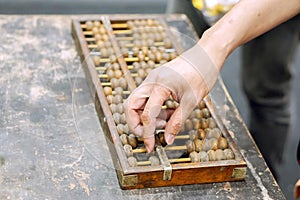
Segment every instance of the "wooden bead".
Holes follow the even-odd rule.
[[[197,131],[199,140],[200,139],[204,139],[206,136],[206,134],[204,130],[203,129],[198,129]]]
[[[166,143],[164,136],[164,132],[160,132],[157,134],[158,138],[159,144],[164,147],[165,146],[167,145],[167,141]]]
[[[102,58],[106,58],[109,57],[109,53],[107,49],[106,48],[102,48],[101,47],[100,52]]]
[[[104,44],[106,48],[110,48],[112,45],[110,41],[104,41]]]
[[[93,24],[95,27],[100,27],[101,24],[100,21],[94,21]]]
[[[110,55],[109,58],[111,63],[116,62],[117,62],[117,57],[114,55]]]
[[[210,117],[210,113],[208,109],[207,108],[203,108],[202,111],[203,117],[205,118],[209,118]]]
[[[218,148],[215,152],[216,160],[225,160],[226,158],[225,154],[224,154],[223,150],[219,149]]]
[[[140,64],[141,68],[145,70],[146,68],[147,70],[148,66],[146,62],[145,61],[141,61]]]
[[[111,80],[110,80],[112,88],[115,88],[119,86],[119,80],[116,78],[111,78]]]
[[[118,124],[120,123],[120,119],[121,115],[118,113],[113,113],[113,118],[115,123]]]
[[[162,59],[162,54],[158,51],[154,54],[155,56],[155,60],[156,62],[160,62]]]
[[[200,160],[199,154],[196,152],[194,151],[190,153],[189,156],[191,160],[191,162],[199,162]]]
[[[210,128],[216,128],[217,127],[216,123],[214,119],[210,117],[211,118],[208,118],[209,129]],[[201,111],[201,113],[202,113],[202,112]]]
[[[196,130],[200,128],[200,123],[199,119],[195,118],[192,119],[193,129],[195,129]]]
[[[198,135],[196,130],[190,130],[189,132],[189,136],[190,140],[194,141],[194,140],[198,139]]]
[[[123,134],[124,134],[124,125],[122,124],[118,124],[117,127],[117,129],[119,136]]]
[[[121,77],[118,82],[120,82],[117,84],[125,90],[127,89],[127,82],[125,78],[123,77]]]
[[[113,102],[115,104],[123,103],[123,97],[122,96],[117,94],[118,95],[114,95]]]
[[[100,57],[99,56],[95,56],[93,59],[95,66],[99,66],[101,62],[100,61]]]
[[[190,153],[193,151],[195,151],[195,146],[193,141],[189,140],[186,141],[187,152]]]
[[[223,137],[220,137],[218,141],[218,148],[220,149],[224,149],[228,148],[228,144],[227,140]]]
[[[201,110],[197,108],[198,109],[196,109],[193,111],[194,115],[194,117],[198,119],[202,118],[202,114]]]
[[[112,103],[112,104],[109,105],[110,107],[111,112],[113,113],[117,112],[117,105]]]
[[[200,151],[199,154],[200,162],[205,162],[209,161],[209,158],[207,152],[203,151]]]
[[[128,163],[130,167],[136,167],[137,165],[137,161],[135,157],[129,157],[128,159]]]
[[[137,56],[139,61],[144,61],[145,59],[145,55],[143,54],[138,54]]]
[[[148,47],[144,47],[146,46],[142,47],[142,48],[141,51],[142,49],[142,54],[146,56],[148,55]]]
[[[146,76],[153,70],[150,68],[146,68],[148,69],[145,69]]]
[[[185,127],[187,131],[188,129],[188,131],[193,129],[193,124],[191,120],[189,119],[188,118],[185,122]]]
[[[144,80],[140,77],[135,77],[135,81],[137,85],[140,85],[143,81]]]
[[[104,27],[102,25],[99,29],[99,33],[103,35],[106,35],[106,31]]]
[[[118,69],[114,71],[114,77],[118,79],[121,78],[123,74],[121,70]]]
[[[122,113],[120,117],[120,123],[121,123],[125,124],[126,122],[126,118],[125,113]]]
[[[114,78],[115,75],[114,70],[110,69],[107,69],[106,71],[107,79],[110,80],[113,78]]]
[[[124,145],[128,144],[128,141],[127,136],[128,138],[127,134],[122,134],[121,136],[120,134],[120,139],[122,144]]]
[[[122,48],[121,50],[122,54],[124,57],[128,57],[129,53],[128,49],[126,48]]]
[[[232,150],[230,149],[225,149],[224,152],[226,159],[231,160],[229,159],[234,159],[235,157],[235,156]]]
[[[99,29],[97,27],[93,27],[91,31],[92,31],[94,35],[99,33]]]
[[[112,64],[112,69],[115,70],[120,70],[120,65],[119,64],[115,62],[115,63]]]
[[[213,138],[219,139],[221,136],[221,131],[220,133],[219,129],[215,128],[214,129],[206,128],[205,130],[206,134],[206,138],[210,139]]]
[[[170,60],[170,55],[167,53],[162,53],[162,60],[170,61],[168,60]]]
[[[159,159],[155,156],[150,156],[149,160],[151,164],[151,166],[159,166],[160,164],[160,163]]]
[[[155,69],[155,62],[153,60],[149,60],[147,63],[149,67],[153,69],[154,67]]]
[[[124,110],[123,103],[120,103],[116,105],[116,112],[120,113],[121,114],[125,113],[124,112]]]
[[[133,147],[131,148],[136,148],[138,146],[138,142],[136,136],[133,134],[129,134],[129,136],[127,137],[128,143]]]
[[[121,95],[123,95],[123,91],[124,91],[122,87],[116,87],[114,90],[116,94]]]
[[[200,121],[200,127],[201,129],[205,129],[209,127],[208,124],[208,123],[207,119],[203,118],[202,118],[198,121]]]
[[[172,48],[172,41],[168,38],[164,38],[164,40],[163,41],[166,48]]]
[[[123,147],[124,150],[127,157],[129,157],[133,156],[132,146],[128,144],[125,144]]]
[[[113,98],[113,96],[111,95],[107,95],[109,96],[106,96],[108,104],[112,104]]]
[[[148,52],[148,59],[154,61],[155,61],[156,57],[155,57],[154,53],[150,52]]]
[[[175,109],[175,106],[174,101],[169,99],[169,100],[166,101],[165,104],[168,109]]]
[[[215,138],[207,139],[206,137],[203,141],[202,147],[204,151],[208,151],[212,149],[215,150],[218,148],[218,140]]]
[[[124,133],[128,135],[130,133],[129,128],[127,124],[125,124],[123,129]]]
[[[195,151],[198,152],[202,151],[202,147],[203,141],[199,139],[197,139],[194,141],[195,145]]]
[[[107,86],[106,85],[103,89],[105,96],[111,95],[112,93],[112,88]]]
[[[92,30],[93,26],[93,25],[92,21],[87,21],[85,22],[86,28],[86,30],[90,30],[88,31]]]
[[[168,60],[172,60],[176,58],[177,57],[177,53],[175,52],[170,52],[169,55],[170,59]]]
[[[207,153],[210,161],[216,161],[217,160],[215,151],[213,150],[209,150]]]
[[[137,73],[139,77],[143,78],[141,79],[145,78],[146,74],[144,69],[140,68],[141,69],[138,69]]]
[[[138,62],[133,62],[132,67],[133,65],[133,69],[138,70],[140,67],[140,63]]]
[[[204,101],[200,101],[199,107],[200,109],[204,109],[206,106]]]

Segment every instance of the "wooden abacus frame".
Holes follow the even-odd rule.
[[[104,94],[100,80],[93,61],[89,55],[91,46],[88,46],[81,26],[82,22],[89,20],[97,20],[102,22],[106,29],[115,52],[122,71],[128,83],[128,90],[133,91],[136,87],[135,83],[131,76],[121,52],[111,26],[112,21],[116,22],[121,21],[140,19],[156,19],[162,24],[172,39],[173,45],[178,52],[182,52],[181,45],[176,42],[177,38],[170,33],[167,21],[177,20],[182,20],[191,25],[188,19],[183,15],[119,15],[101,16],[97,16],[85,18],[77,18],[72,21],[72,32],[76,46],[82,61],[85,74],[92,94],[95,101],[95,105],[102,128],[106,136],[107,142],[117,174],[120,185],[122,189],[146,188],[151,187],[179,185],[217,182],[242,180],[245,178],[247,165],[228,131],[215,111],[212,103],[207,96],[204,101],[211,114],[229,145],[235,155],[235,159],[194,163],[181,163],[171,164],[172,169],[171,180],[163,180],[166,173],[165,169],[161,166],[144,166],[130,167],[117,131],[108,103]]]

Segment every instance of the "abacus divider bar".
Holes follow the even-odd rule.
[[[109,37],[111,41],[112,45],[113,48],[117,57],[117,59],[120,65],[120,67],[127,82],[129,90],[132,91],[136,88],[136,86],[135,82],[131,76],[126,63],[119,47],[111,26],[110,20],[107,16],[106,18],[103,18],[103,23],[107,31]]]

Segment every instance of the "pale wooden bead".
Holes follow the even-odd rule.
[[[128,141],[127,136],[128,138],[127,134],[122,134],[121,136],[120,134],[120,139],[123,145],[129,144],[128,143]]]
[[[193,141],[189,140],[186,141],[187,152],[190,153],[193,151],[195,151],[195,146]]]
[[[135,157],[129,157],[128,159],[128,163],[130,167],[136,167],[137,165],[137,161]]]
[[[230,149],[226,149],[225,148],[224,153],[226,157],[226,159],[231,160],[229,159],[234,159],[235,157],[235,156],[232,150]]]
[[[150,156],[149,160],[151,164],[151,166],[159,166],[160,164],[160,163],[159,159],[155,156]]]
[[[226,160],[226,157],[224,152],[222,151],[224,150],[218,149],[215,151],[216,160]]]
[[[202,149],[203,141],[199,139],[197,139],[194,141],[195,145],[195,151],[198,152],[202,151]]]
[[[216,161],[217,160],[215,151],[213,150],[209,150],[207,153],[210,161]]]
[[[111,95],[112,93],[112,88],[108,86],[105,86],[103,89],[105,96]]]
[[[118,124],[117,127],[117,129],[119,136],[123,134],[124,134],[124,125],[122,124]]]
[[[127,138],[128,142],[132,147],[133,148],[135,149],[138,145],[138,142],[136,136],[133,134],[129,134],[129,136]]]
[[[223,137],[220,137],[218,141],[218,148],[220,149],[224,149],[228,148],[228,144],[227,140]]]
[[[204,130],[203,129],[198,129],[197,131],[199,140],[200,139],[204,139],[206,136],[206,134]]]
[[[133,156],[132,146],[128,144],[125,144],[123,147],[124,150],[127,157],[129,157]]]
[[[200,160],[199,154],[196,152],[194,151],[190,153],[189,156],[191,160],[191,162],[199,162]]]
[[[200,151],[199,154],[200,162],[205,162],[209,161],[209,158],[207,152],[203,151]]]

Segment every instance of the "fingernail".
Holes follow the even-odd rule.
[[[168,145],[172,144],[174,142],[175,136],[172,134],[166,134],[165,138],[166,137],[165,139]]]

